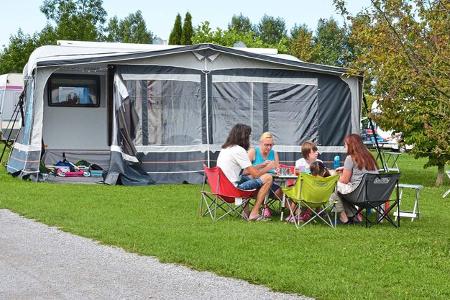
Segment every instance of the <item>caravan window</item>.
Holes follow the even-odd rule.
[[[80,75],[58,74],[53,74],[48,81],[48,100],[49,106],[78,107],[99,107],[100,101],[100,83],[99,76],[91,75]]]

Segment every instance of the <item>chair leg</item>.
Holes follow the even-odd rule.
[[[382,223],[381,222],[382,220],[386,220],[392,225],[395,227],[399,227],[400,225],[400,215],[398,218],[396,223],[394,220],[393,221],[389,214],[393,208],[394,209],[397,205],[397,212],[398,214],[399,210],[398,200],[396,200],[393,205],[390,206],[388,210],[383,209],[382,205],[373,208],[381,215],[377,218],[376,224]]]
[[[293,219],[295,225],[297,229],[298,227],[298,219],[296,215],[295,216],[295,212],[299,210],[300,208],[300,207],[299,203],[296,203],[292,201],[292,203],[295,203],[294,208],[293,210],[291,204],[289,201],[287,201],[289,210],[289,219]],[[280,218],[283,218],[283,214],[282,217]]]
[[[335,205],[337,203],[334,203],[334,228],[338,227],[337,226],[337,213]]]
[[[368,226],[368,224],[369,220],[368,222],[369,212],[370,208],[366,208],[365,215],[365,225],[366,229]]]
[[[202,198],[201,199],[202,203],[200,204],[199,213],[200,211],[200,216],[204,217],[208,212],[209,210],[208,201],[206,200],[206,196],[202,194]],[[205,209],[204,210],[203,205],[205,205]]]
[[[202,201],[203,201],[206,208],[205,209],[202,213],[201,215],[202,217],[208,214],[209,214],[212,220],[214,220],[214,218],[215,204],[217,200],[216,198],[209,195],[205,192],[202,192]]]
[[[284,213],[284,209],[286,205],[286,197],[284,193],[283,194],[280,206],[280,212],[281,210],[280,217],[280,221],[283,221]]]
[[[302,203],[306,208],[312,212],[312,216],[304,223],[298,226],[297,228],[300,228],[310,223],[316,219],[320,219],[321,220],[327,225],[333,228],[335,228],[327,211],[327,209],[334,206],[334,204],[326,205],[320,207],[320,211],[318,212],[307,204],[306,203]],[[326,216],[324,217],[321,216],[324,212]],[[336,213],[335,215],[335,220],[336,218]],[[327,218],[328,220],[324,219]]]

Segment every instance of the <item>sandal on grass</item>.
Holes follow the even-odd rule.
[[[355,223],[349,218],[347,221],[348,222],[342,222],[339,218],[336,220],[336,224],[333,225],[351,225]]]
[[[254,221],[265,221],[269,220],[263,217],[265,216],[258,215],[252,218],[249,217],[248,220],[249,222]]]
[[[291,215],[284,219],[288,223],[301,223],[303,222],[302,218],[298,215],[294,216]]]

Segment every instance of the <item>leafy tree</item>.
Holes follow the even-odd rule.
[[[146,24],[143,18],[142,14],[139,9],[136,13],[132,13],[121,21],[116,17],[111,18],[106,29],[107,32],[106,39],[108,41],[130,43],[134,43],[147,44],[151,43],[153,39],[153,34],[147,30]]]
[[[257,33],[258,35],[264,43],[272,45],[277,45],[284,38],[286,38],[286,31],[285,22],[281,17],[276,18],[266,15],[264,15],[257,27]]]
[[[288,46],[289,42],[287,37],[283,37],[279,42],[273,45],[269,44],[263,42],[260,37],[256,35],[253,31],[245,32],[237,31],[233,29],[229,30],[223,30],[219,28],[215,30],[211,29],[208,21],[205,21],[196,27],[195,33],[192,40],[194,44],[201,43],[212,43],[230,47],[232,47],[238,42],[243,42],[247,47],[262,48],[276,48],[279,53],[288,53]]]
[[[35,34],[36,46],[37,47],[45,45],[56,45],[58,38],[57,34],[55,30],[50,24],[46,24],[46,26],[37,34]]]
[[[239,32],[233,29],[229,30],[223,30],[218,27],[215,31],[211,29],[208,20],[200,24],[196,29],[193,38],[193,43],[212,43],[230,47],[233,47],[236,42],[242,42],[248,47],[255,47],[259,48],[268,47],[254,32]]]
[[[54,22],[56,26],[55,31],[59,39],[84,40],[86,41],[97,40],[101,37],[101,27],[105,22],[107,13],[102,6],[102,0],[45,0],[40,9],[45,15],[48,20]]]
[[[12,72],[16,72],[21,73],[27,61],[30,54],[35,48],[35,41],[33,37],[29,35],[24,34],[20,28],[16,35],[12,35],[9,40],[9,45],[2,50],[0,54],[0,74]]]
[[[372,78],[370,91],[378,101],[381,114],[375,117],[378,123],[385,129],[391,129],[403,132],[405,143],[415,145],[411,152],[417,157],[427,157],[428,160],[424,167],[438,166],[437,186],[443,183],[445,165],[450,159],[450,56],[450,37],[449,33],[450,23],[450,3],[446,1],[431,0],[429,1],[371,0],[371,7],[361,12],[355,17],[349,16],[343,0],[335,0],[335,4],[352,23],[351,43],[357,48],[357,56],[351,66],[355,72],[362,70]]]
[[[312,56],[312,61],[318,63],[330,65],[341,66],[345,65],[348,55],[346,51],[348,50],[345,28],[340,28],[336,21],[332,18],[328,19],[319,19],[316,33],[313,39],[314,43],[314,52]]]
[[[183,45],[192,45],[193,28],[192,25],[192,17],[190,13],[188,11],[185,16],[185,17],[182,30],[181,43]]]
[[[108,23],[105,29],[105,33],[104,40],[110,42],[117,42],[121,40],[122,33],[120,27],[119,22],[120,22],[117,16],[113,16],[115,17],[110,18]]]
[[[100,37],[101,27],[105,20],[106,12],[102,7],[102,0],[45,0],[40,9],[46,16],[49,23],[43,28],[41,32],[30,35],[25,34],[19,29],[16,35],[10,37],[9,45],[0,52],[0,70],[2,73],[13,72],[21,72],[31,53],[39,46],[51,44],[56,44],[57,39],[90,40],[95,40]]]
[[[210,28],[210,24],[208,21],[204,21],[198,25],[192,38],[192,42],[195,44],[204,43],[213,43],[215,38],[215,32]]]
[[[313,35],[312,31],[308,28],[306,24],[299,26],[295,25],[291,31],[291,37],[289,45],[289,54],[295,56],[301,60],[306,61],[311,61],[314,51]]]
[[[181,18],[180,14],[177,14],[172,31],[171,32],[169,38],[169,45],[179,45],[181,44],[182,28],[181,22]]]
[[[3,48],[0,52],[0,74],[15,72],[21,73],[31,54],[37,47],[50,44],[56,44],[56,35],[52,27],[48,24],[40,33],[36,33],[32,35],[24,34],[20,28],[16,35],[11,35],[8,46]]]
[[[254,31],[251,22],[249,18],[242,15],[242,13],[238,15],[233,15],[231,22],[228,26],[228,30],[235,30],[236,32],[240,32],[245,33]]]

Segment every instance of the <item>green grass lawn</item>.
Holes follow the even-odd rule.
[[[319,224],[310,225],[298,230],[292,225],[277,221],[249,223],[230,218],[214,223],[208,218],[197,217],[200,185],[164,185],[137,187],[35,183],[18,180],[6,174],[3,167],[0,176],[0,208],[6,208],[25,216],[72,233],[97,240],[105,244],[114,245],[139,254],[156,256],[162,261],[182,264],[198,270],[208,270],[221,275],[239,278],[280,291],[300,294],[323,299],[353,299],[370,298],[409,299],[413,298],[450,299],[450,198],[442,199],[442,195],[449,187],[448,179],[445,186],[438,188],[433,187],[437,168],[423,169],[424,160],[415,160],[406,154],[398,159],[402,173],[401,182],[425,185],[420,196],[421,219],[413,221],[403,218],[399,230],[385,223],[367,229],[359,225],[339,227],[335,230]],[[412,204],[412,192],[407,192],[404,197],[404,207]]]

